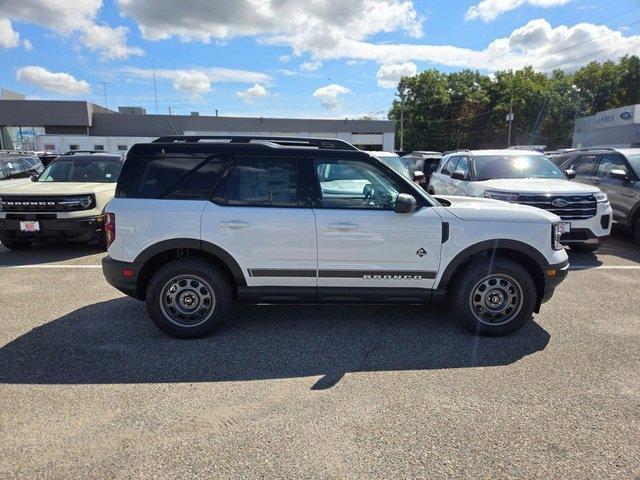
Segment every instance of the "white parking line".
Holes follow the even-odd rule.
[[[613,266],[609,266],[603,265],[599,266],[579,265],[570,265],[569,270],[588,270],[586,269],[595,270],[636,270],[640,269],[640,265],[633,265]]]

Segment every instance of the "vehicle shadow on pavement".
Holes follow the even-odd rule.
[[[640,263],[640,250],[628,232],[625,232],[618,228],[613,228],[610,238],[606,239],[599,249],[594,253],[585,253],[569,250],[568,252],[570,265],[577,266],[584,269],[593,268],[604,265],[602,258],[611,257],[616,257],[621,260]]]
[[[0,266],[23,266],[36,265],[69,260],[94,255],[106,256],[106,252],[95,245],[67,243],[46,243],[34,244],[30,248],[23,250],[9,250],[0,243]]]
[[[196,340],[177,340],[160,333],[147,317],[144,303],[122,297],[82,308],[34,329],[0,348],[0,383],[23,384],[87,384],[181,382],[216,382],[323,376],[311,388],[317,390],[331,388],[348,372],[438,369],[507,365],[545,348],[550,338],[549,333],[533,321],[514,335],[500,338],[476,337],[457,327],[443,308],[382,306],[235,306],[231,319],[210,337]]]

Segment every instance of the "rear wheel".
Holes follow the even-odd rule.
[[[458,322],[474,334],[497,336],[509,334],[519,329],[531,319],[536,303],[537,291],[531,275],[517,263],[503,258],[480,258],[471,262],[456,278],[453,285],[453,312]]]
[[[1,241],[2,245],[11,250],[22,250],[31,247],[32,243],[28,241],[3,241],[5,240]]]
[[[232,302],[232,289],[224,274],[213,265],[202,259],[189,258],[175,260],[161,267],[152,277],[147,288],[146,297],[147,310],[154,324],[166,334],[179,338],[196,338],[208,335],[221,323],[228,311]]]

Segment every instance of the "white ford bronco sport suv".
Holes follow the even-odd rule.
[[[103,234],[104,208],[115,192],[116,182],[123,163],[122,156],[107,154],[76,154],[59,156],[47,166],[39,176],[32,178],[33,182],[0,185],[0,242],[9,249],[27,249],[32,243],[52,239],[80,242],[90,242],[106,244]]]
[[[338,139],[271,137],[186,137],[162,137],[149,144],[136,144],[130,149],[117,185],[115,198],[107,204],[105,229],[109,255],[103,259],[103,273],[110,284],[126,294],[145,301],[151,320],[164,332],[177,337],[192,338],[209,334],[225,315],[233,301],[257,303],[426,303],[441,300],[448,294],[456,319],[476,334],[501,335],[520,329],[567,275],[568,255],[559,243],[564,224],[556,215],[540,209],[487,199],[437,199],[377,159]]]
[[[575,172],[564,172],[540,152],[529,150],[504,149],[506,150],[460,150],[446,154],[439,167],[431,177],[428,190],[431,194],[482,197],[529,205],[544,209],[560,216],[562,220],[569,222],[568,231],[562,235],[561,243],[579,251],[588,252],[596,252],[604,238],[609,236],[611,228],[612,210],[606,194],[594,186],[578,184],[568,180],[575,176]]]

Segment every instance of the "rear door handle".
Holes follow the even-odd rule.
[[[326,226],[330,229],[341,230],[354,230],[358,228],[358,225],[356,224],[345,222],[340,222],[336,223],[330,223]]]
[[[239,229],[245,229],[250,227],[250,223],[246,222],[238,221],[222,221],[218,223],[218,227],[222,228]]]

